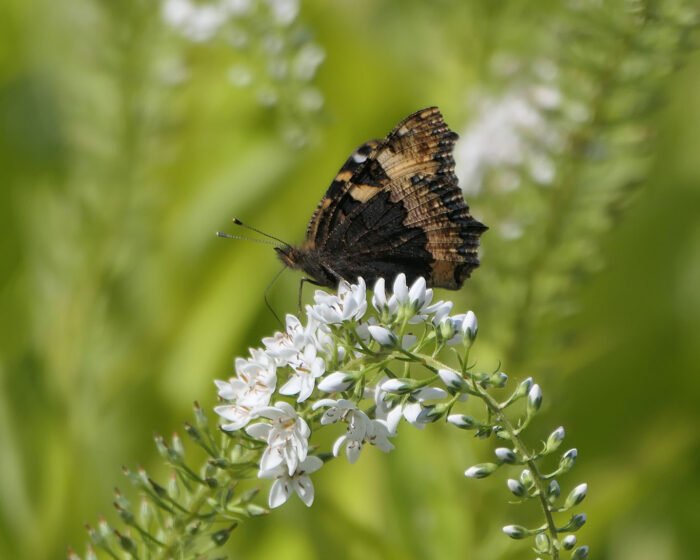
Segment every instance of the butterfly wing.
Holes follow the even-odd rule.
[[[318,248],[323,247],[333,228],[343,221],[353,207],[354,199],[348,195],[348,191],[352,186],[352,181],[357,180],[355,176],[364,173],[365,162],[371,161],[370,156],[374,156],[376,149],[384,141],[378,140],[371,140],[356,148],[339,171],[324,196],[319,203],[308,225],[306,233],[306,245]]]
[[[411,280],[423,275],[431,286],[458,289],[478,264],[477,252],[479,236],[487,228],[471,217],[454,173],[454,160],[452,154],[457,135],[448,128],[438,108],[432,107],[412,114],[397,125],[384,141],[362,145],[360,158],[353,154],[346,164],[352,160],[357,165],[350,169],[343,168],[320,204],[309,227],[307,243],[319,252],[338,276],[352,280],[361,275],[370,283],[380,276],[391,278],[401,271]]]

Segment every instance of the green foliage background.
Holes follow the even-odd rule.
[[[307,1],[298,18],[327,55],[313,82],[326,101],[318,115],[300,114],[292,104],[296,85],[282,84],[278,106],[261,106],[249,89],[234,88],[225,77],[230,64],[241,61],[262,72],[264,61],[223,42],[189,42],[163,26],[158,3],[139,0],[75,0],[68,2],[6,0],[0,26],[0,558],[61,558],[69,544],[82,551],[85,524],[110,511],[113,484],[125,486],[119,466],[141,464],[164,475],[150,435],[179,429],[195,398],[208,408],[214,404],[213,379],[230,376],[232,360],[278,327],[264,304],[263,291],[279,266],[270,248],[214,238],[233,215],[291,242],[300,242],[309,215],[344,158],[359,142],[385,134],[400,118],[423,106],[438,105],[457,132],[479,116],[470,101],[478,91],[508,87],[488,69],[495,54],[512,52],[525,61],[548,57],[560,65],[564,95],[581,95],[596,116],[557,157],[558,178],[548,192],[524,184],[517,194],[499,197],[487,189],[469,199],[474,214],[493,227],[484,237],[482,267],[460,293],[442,293],[480,316],[479,365],[502,368],[517,379],[534,374],[545,391],[547,411],[539,422],[542,435],[562,423],[581,460],[570,483],[589,482],[588,524],[580,533],[597,558],[662,560],[694,557],[700,516],[699,452],[700,220],[700,52],[691,48],[698,39],[681,28],[692,2],[610,2],[589,14],[571,9],[577,3],[501,1]],[[504,480],[464,480],[463,468],[485,457],[489,446],[432,425],[427,433],[403,429],[391,456],[369,451],[356,466],[334,461],[316,477],[317,501],[309,511],[297,502],[236,529],[228,546],[233,558],[522,558],[527,552],[501,534],[502,524],[537,520],[537,514],[508,504]],[[533,217],[522,239],[509,243],[496,234],[503,207]],[[295,313],[297,275],[287,272],[271,292],[274,308]],[[284,139],[288,126],[302,127],[310,141],[300,149]],[[186,79],[173,82],[163,72],[174,59],[186,68]],[[638,13],[679,16],[664,28],[653,16],[638,25]],[[591,154],[600,138],[608,149],[601,158]],[[595,86],[591,97],[580,87],[582,76]],[[630,60],[643,70],[628,73]]]

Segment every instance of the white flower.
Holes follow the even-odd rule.
[[[231,402],[215,407],[215,412],[229,422],[222,425],[222,429],[229,431],[237,430],[245,426],[254,417],[260,409],[268,405],[276,387],[276,365],[273,359],[260,349],[252,349],[250,359],[238,358],[235,363],[237,377],[231,378],[228,382],[219,380],[214,381],[218,388],[218,393],[221,398]]]
[[[411,392],[409,398],[401,399],[398,403],[391,393],[404,392],[409,388],[405,381],[398,379],[389,379],[379,383],[375,391],[376,416],[386,421],[386,426],[391,434],[395,434],[402,417],[414,426],[421,429],[430,421],[429,415],[431,408],[422,405],[428,401],[445,399],[449,394],[441,388],[427,387]]]
[[[269,471],[282,464],[286,465],[289,475],[292,476],[307,456],[308,448],[308,441],[311,431],[303,418],[299,417],[293,407],[285,402],[277,402],[275,406],[263,408],[258,411],[258,416],[270,419],[271,423],[259,423],[248,426],[245,431],[252,437],[266,441],[268,445],[260,461],[260,471]]]
[[[358,278],[358,284],[352,284],[342,281],[339,286],[337,295],[331,294],[318,290],[315,294],[315,305],[306,307],[308,314],[324,324],[338,324],[346,321],[359,320],[365,314],[367,307],[365,282],[362,278]]]
[[[347,433],[336,440],[333,446],[333,452],[334,456],[338,456],[345,445],[346,457],[351,464],[356,462],[365,443],[368,443],[377,447],[387,453],[395,448],[389,440],[390,434],[386,421],[368,418],[363,411],[358,411],[350,418],[357,423],[355,426],[349,424]]]
[[[440,324],[449,314],[454,304],[450,301],[443,301],[441,300],[431,305],[427,306],[422,310],[425,315],[431,315],[433,316],[432,320],[434,325]]]
[[[258,478],[275,479],[270,490],[268,503],[271,508],[275,508],[284,504],[288,499],[292,491],[296,493],[306,506],[311,506],[314,500],[314,488],[310,478],[308,475],[320,469],[324,462],[319,458],[315,456],[308,456],[305,460],[300,463],[294,473],[290,475],[287,470],[282,464],[268,470],[261,470],[258,474]]]
[[[387,299],[385,291],[385,279],[379,278],[375,284],[372,299],[373,305],[378,312],[387,312],[394,317],[400,309],[410,316],[419,315],[411,320],[412,324],[424,320],[423,312],[431,312],[435,310],[427,311],[433,296],[433,289],[427,289],[425,279],[421,277],[416,279],[409,289],[407,285],[405,273],[399,273],[393,282],[393,294]]]
[[[372,419],[369,427],[366,432],[365,441],[377,447],[384,452],[388,452],[394,449],[394,445],[389,441],[389,437],[391,437],[391,433],[388,428],[386,421],[379,419]]]
[[[303,402],[312,394],[315,386],[316,379],[324,374],[325,370],[325,363],[323,359],[317,356],[317,348],[312,344],[307,344],[303,352],[299,353],[295,359],[289,362],[293,370],[293,373],[289,380],[280,388],[279,392],[284,395],[291,395],[298,394],[297,402]]]
[[[296,316],[289,314],[286,317],[286,328],[284,332],[278,332],[272,337],[263,338],[263,342],[269,355],[275,358],[280,366],[286,365],[302,351],[306,345],[314,341],[313,336],[316,324],[311,320],[305,328]]]
[[[363,423],[367,417],[363,412],[359,410],[354,402],[347,399],[340,399],[336,400],[330,399],[321,399],[312,405],[313,411],[323,407],[329,407],[322,416],[320,421],[322,425],[326,425],[342,421],[346,422],[352,427],[353,433],[362,433],[357,437],[363,438],[366,428]]]
[[[345,355],[345,348],[341,346],[337,346],[336,342],[326,324],[316,322],[309,316],[309,324],[313,323],[313,329],[308,331],[312,335],[312,339],[317,349],[328,356],[336,355],[338,360],[343,360]]]
[[[447,318],[452,324],[455,334],[448,342],[448,344],[456,344],[462,342],[470,344],[475,340],[478,330],[478,324],[476,316],[472,311],[469,311],[465,314],[460,314]]]
[[[364,444],[369,443],[376,446],[384,452],[391,451],[395,447],[389,441],[390,434],[386,424],[383,420],[370,419],[365,412],[358,409],[355,403],[346,399],[333,400],[329,399],[323,399],[314,404],[313,409],[328,407],[321,419],[321,424],[326,425],[342,421],[348,424],[346,433],[338,438],[333,445],[333,455],[338,456],[341,450],[345,445],[346,455],[350,463],[356,462]]]

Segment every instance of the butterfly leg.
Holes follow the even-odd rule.
[[[302,278],[299,285],[298,298],[298,313],[301,314],[302,310],[302,304],[303,286],[305,282],[309,283],[316,286],[322,286],[322,284],[310,278]]]

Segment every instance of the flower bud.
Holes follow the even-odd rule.
[[[167,494],[173,499],[177,499],[180,494],[180,489],[178,483],[176,474],[172,473],[168,480],[167,487]]]
[[[507,485],[509,489],[515,496],[519,497],[523,497],[527,495],[527,490],[523,484],[517,480],[513,479],[507,479]]]
[[[528,393],[527,410],[528,416],[532,416],[540,409],[542,402],[542,398],[543,398],[541,389],[539,385],[534,384]]]
[[[112,534],[112,530],[108,523],[103,517],[98,520],[98,531],[100,536],[104,539],[110,538]]]
[[[519,477],[521,482],[526,488],[531,489],[534,487],[534,479],[529,469],[523,469]]]
[[[513,394],[512,399],[514,400],[522,397],[528,394],[533,385],[533,381],[531,377],[528,377],[520,383],[516,390]]]
[[[154,434],[154,439],[156,447],[158,452],[163,458],[168,459],[169,457],[169,452],[168,447],[163,437],[158,434]]]
[[[465,471],[465,476],[469,478],[473,478],[478,479],[485,478],[492,474],[497,469],[499,465],[494,463],[483,463],[472,466]]]
[[[411,392],[415,387],[415,381],[407,378],[392,378],[382,383],[380,387],[383,392],[388,393],[405,394]]]
[[[175,431],[172,436],[171,443],[171,447],[172,451],[180,462],[184,457],[185,453],[181,438],[179,436]]]
[[[114,533],[117,538],[119,544],[124,551],[131,554],[135,556],[137,552],[137,548],[135,542],[128,536],[123,534],[116,530],[115,529]]]
[[[525,528],[521,526],[517,525],[507,525],[502,528],[504,533],[511,538],[516,539],[523,539],[529,535],[529,531]]]
[[[517,457],[515,453],[510,449],[504,447],[500,447],[495,449],[495,453],[497,457],[502,463],[513,464],[517,462]]]
[[[448,416],[447,421],[452,424],[459,428],[464,429],[473,429],[477,428],[482,425],[472,417],[467,415],[459,414],[452,414]]]
[[[269,514],[269,510],[263,507],[253,503],[245,504],[245,510],[250,516],[255,517]]]
[[[501,388],[505,386],[508,380],[508,375],[503,372],[498,372],[488,377],[488,384],[494,387]]]
[[[208,421],[207,417],[201,407],[197,401],[195,401],[193,409],[194,409],[195,422],[200,429],[206,429],[208,426]]]
[[[368,328],[371,337],[381,345],[384,346],[395,346],[397,342],[397,338],[395,334],[388,329],[384,327],[376,325],[369,325]]]
[[[432,405],[424,405],[418,416],[418,423],[425,424],[435,422],[443,417],[451,405],[448,403],[439,403]]]
[[[472,311],[468,311],[466,314],[462,323],[462,330],[464,334],[466,343],[469,347],[473,343],[476,338],[478,330],[478,324],[476,316]]]
[[[448,318],[446,318],[440,322],[437,329],[440,340],[449,341],[457,334],[457,330],[452,321]]]
[[[576,531],[582,527],[587,521],[587,517],[585,513],[580,513],[573,516],[570,520],[560,531],[568,531],[572,532]]]
[[[573,448],[565,452],[560,461],[559,468],[559,473],[565,473],[569,471],[574,466],[577,456],[577,448]]]
[[[155,513],[151,502],[144,497],[142,497],[140,501],[139,508],[139,518],[141,525],[147,528],[154,517]]]
[[[459,392],[465,387],[466,383],[463,377],[455,371],[447,369],[439,369],[438,374],[443,383],[447,386],[448,390],[455,392]]]
[[[577,548],[571,556],[572,560],[583,560],[587,558],[589,553],[589,547],[587,546],[583,546],[578,548]]]
[[[326,376],[319,382],[317,386],[321,391],[331,393],[344,391],[350,388],[355,383],[355,378],[350,374],[338,371]]]
[[[567,535],[562,541],[562,545],[565,550],[572,550],[575,545],[577,541],[577,537],[574,535]]]
[[[217,546],[221,546],[226,543],[231,533],[237,526],[239,522],[235,522],[227,528],[222,529],[212,534],[211,537],[214,542]]]
[[[551,540],[546,533],[538,533],[535,537],[535,549],[537,553],[548,554],[551,550]]]
[[[546,491],[547,497],[550,503],[552,503],[559,497],[561,493],[561,489],[559,483],[554,479],[549,481]]]
[[[581,503],[585,499],[587,492],[587,483],[582,483],[577,486],[570,492],[565,501],[564,508],[570,508]]]
[[[565,431],[563,427],[559,427],[551,433],[546,442],[545,447],[544,453],[546,454],[554,452],[560,445],[563,440],[565,436]]]

